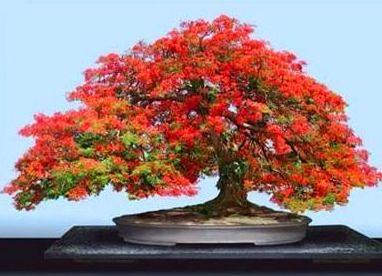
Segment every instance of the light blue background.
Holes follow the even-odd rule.
[[[294,52],[308,63],[307,72],[343,96],[350,105],[348,112],[351,127],[364,139],[364,146],[372,153],[370,163],[382,169],[381,127],[382,111],[382,1],[237,1],[105,1],[74,1],[16,1],[0,2],[0,151],[1,155],[0,178],[0,189],[14,177],[13,164],[34,141],[18,136],[17,132],[24,125],[31,122],[33,114],[40,112],[48,114],[75,106],[65,101],[65,94],[83,82],[82,72],[93,64],[100,55],[112,52],[122,53],[140,39],[150,42],[162,36],[185,20],[202,18],[212,19],[221,14],[226,14],[258,26],[255,37],[268,39],[276,49],[286,49]],[[13,209],[10,197],[0,194],[0,237],[35,236],[55,237],[60,235],[73,225],[98,224],[111,224],[111,218],[119,215],[202,202],[215,196],[215,179],[202,180],[200,194],[193,198],[154,198],[138,201],[128,201],[124,193],[115,193],[108,189],[98,197],[93,197],[81,202],[69,202],[62,200],[45,202],[32,212],[20,212]],[[382,236],[382,202],[381,197],[382,187],[353,191],[347,207],[337,207],[334,212],[307,213],[313,220],[314,224],[346,224],[370,236]],[[268,195],[251,194],[250,198],[259,203],[278,208],[268,202]]]

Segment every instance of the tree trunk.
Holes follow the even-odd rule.
[[[247,200],[247,193],[244,188],[243,180],[243,176],[237,172],[235,164],[231,163],[220,167],[219,172],[219,179],[217,183],[217,187],[219,191],[219,193],[217,197],[201,205],[202,206],[207,207],[216,212],[219,213],[234,212],[232,213],[238,212],[240,213],[248,211],[256,205],[252,203]]]
[[[232,162],[232,163],[220,165],[219,170],[219,179],[217,185],[219,192],[218,196],[214,199],[217,203],[222,204],[228,206],[248,206],[247,193],[244,188],[244,183],[243,174],[237,162]]]
[[[220,168],[219,173],[219,178],[217,186],[219,193],[214,199],[195,206],[199,210],[208,214],[214,214],[222,216],[226,215],[237,214],[247,215],[264,214],[275,213],[272,209],[254,204],[247,199],[247,190],[245,192],[243,174],[237,173],[235,164],[230,164]]]
[[[228,207],[229,206],[243,206],[241,207],[247,206],[249,202],[247,199],[247,193],[248,192],[244,191],[244,187],[242,182],[233,182],[233,180],[228,178],[224,177],[221,176],[218,181],[217,186],[219,190],[219,192],[218,196],[214,199],[215,203],[224,205]]]

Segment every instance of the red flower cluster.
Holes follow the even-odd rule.
[[[112,185],[116,191],[126,191],[132,199],[156,195],[166,196],[195,195],[197,181],[201,175],[217,175],[223,164],[239,164],[231,173],[237,175],[236,179],[243,179],[243,192],[254,191],[266,192],[273,195],[272,200],[293,211],[328,209],[337,204],[346,204],[350,189],[356,187],[375,186],[382,178],[382,174],[368,163],[368,151],[358,147],[363,143],[346,124],[345,103],[342,98],[306,74],[303,70],[305,63],[289,52],[273,50],[266,41],[251,38],[252,27],[224,15],[210,22],[200,20],[181,23],[181,28],[173,31],[151,44],[139,43],[128,53],[121,55],[113,53],[99,58],[97,67],[85,70],[85,82],[68,95],[69,100],[82,102],[82,109],[47,116],[37,115],[34,123],[23,128],[20,133],[25,136],[34,136],[36,144],[24,154],[16,164],[18,175],[3,191],[13,195],[17,209],[30,209],[45,199],[55,199],[61,196],[73,200],[79,200],[89,195],[98,194],[107,185]]]
[[[65,195],[68,199],[77,201],[85,198],[88,194],[87,190],[85,188],[81,187],[76,187],[66,192]]]

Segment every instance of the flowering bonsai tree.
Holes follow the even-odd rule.
[[[249,202],[246,195],[251,191],[264,192],[272,196],[272,201],[294,212],[327,209],[347,203],[350,190],[355,187],[375,186],[382,178],[382,174],[368,163],[368,152],[360,147],[363,141],[347,126],[346,105],[342,97],[303,72],[305,62],[297,59],[293,53],[273,50],[266,41],[251,39],[252,27],[223,15],[210,22],[200,20],[187,22],[151,44],[139,43],[125,54],[109,54],[100,58],[96,67],[85,70],[85,83],[67,95],[70,101],[81,101],[80,109],[57,113],[51,116],[36,114],[34,123],[21,129],[21,135],[35,138],[35,143],[15,165],[18,175],[3,191],[13,196],[16,209],[31,209],[44,200],[64,197],[70,200],[80,200],[92,195],[97,195],[109,184],[117,191],[126,192],[131,200],[157,195],[162,196],[196,195],[198,180],[204,176],[219,176],[217,186],[219,193],[215,199],[194,208],[211,216],[232,213],[252,214],[269,210]]]

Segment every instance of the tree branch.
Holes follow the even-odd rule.
[[[294,146],[291,142],[286,139],[285,138],[286,143],[290,146],[292,150],[298,157],[302,162],[307,163],[307,160],[301,156],[301,155]]]
[[[147,96],[135,96],[137,97],[132,96],[131,104],[136,104],[139,102],[144,102],[151,103],[157,101],[164,101],[169,100],[179,102],[184,102],[185,97],[171,95],[165,96],[160,96],[152,97],[145,95]]]
[[[255,125],[253,124],[245,123],[241,124],[237,121],[236,117],[237,115],[233,112],[228,110],[224,112],[223,117],[227,118],[239,128],[243,128],[248,129],[252,131],[258,132],[262,130],[265,126],[268,121],[269,121],[269,117],[263,117],[263,119],[259,120]]]

